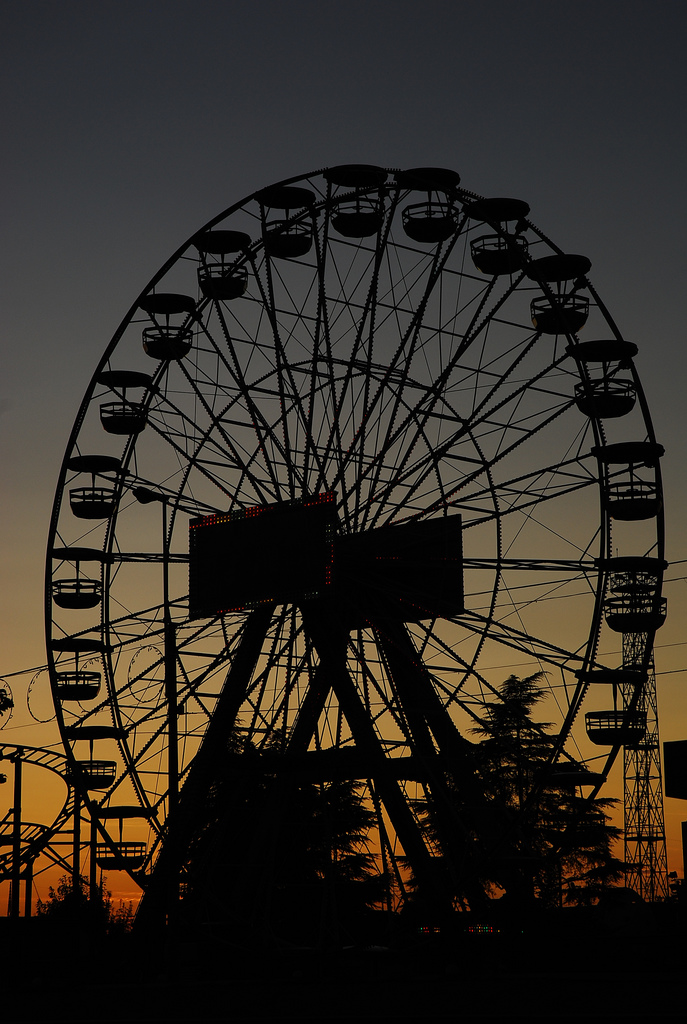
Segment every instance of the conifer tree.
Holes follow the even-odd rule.
[[[578,789],[551,771],[555,737],[549,733],[549,724],[535,721],[533,714],[548,691],[542,686],[542,673],[523,678],[511,674],[499,688],[499,697],[487,704],[483,719],[474,728],[473,761],[485,799],[477,810],[463,799],[460,778],[447,776],[447,786],[456,816],[474,833],[478,855],[473,856],[471,870],[491,898],[506,896],[506,902],[522,908],[535,900],[548,907],[595,902],[606,887],[623,878],[624,864],[613,855],[613,846],[622,831],[610,824],[609,813],[617,800],[582,797]],[[451,865],[435,820],[432,795],[415,806],[428,840],[441,857],[444,879],[453,880],[453,904],[466,909],[470,904]]]
[[[482,738],[478,746],[478,760],[485,787],[489,793],[507,807],[512,817],[517,850],[532,887],[532,894],[548,906],[594,902],[605,887],[623,878],[623,863],[613,855],[613,845],[622,831],[610,824],[609,813],[616,801],[612,799],[582,797],[575,786],[563,781],[549,771],[554,741],[547,724],[534,721],[533,713],[548,691],[542,686],[542,673],[523,678],[512,675],[500,686],[500,699],[488,703],[485,717],[474,733]]]

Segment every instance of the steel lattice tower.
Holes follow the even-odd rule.
[[[646,716],[646,734],[638,744],[624,747],[624,826],[625,830],[624,853],[626,865],[626,884],[648,902],[662,901],[668,898],[667,859],[665,833],[655,671],[652,653],[646,681],[637,695],[635,685],[624,687],[623,698],[624,708]],[[648,640],[646,634],[626,633],[623,638],[623,661],[626,668],[639,668]]]

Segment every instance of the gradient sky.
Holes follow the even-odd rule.
[[[392,167],[431,165],[454,167],[470,191],[526,199],[534,222],[562,248],[590,256],[592,280],[627,338],[639,344],[638,364],[665,456],[664,465],[669,560],[678,563],[668,572],[669,619],[658,637],[657,660],[662,740],[687,738],[687,640],[683,626],[687,600],[687,537],[683,524],[687,487],[685,448],[687,348],[682,308],[687,261],[685,205],[687,92],[684,65],[687,7],[679,0],[579,0],[575,3],[438,0],[136,0],[5,0],[0,14],[3,92],[2,372],[0,379],[2,478],[0,567],[2,640],[0,675],[43,664],[42,590],[45,545],[53,493],[72,421],[98,359],[133,299],[172,251],[213,215],[257,188],[289,176],[341,162],[370,162]],[[18,710],[0,739],[40,745],[55,739],[51,727],[24,726],[27,675],[12,680]],[[684,802],[666,801],[671,867],[680,866],[679,822],[687,813]],[[0,816],[12,798],[10,792],[0,794]]]

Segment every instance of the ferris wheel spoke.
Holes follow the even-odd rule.
[[[392,404],[388,429],[392,430],[395,417],[393,406],[394,392],[401,398],[405,381],[415,348],[427,303],[442,270],[453,248],[455,241],[440,255],[438,251],[434,255],[431,270],[416,308],[412,312],[408,325],[401,333],[401,339],[388,366],[381,369],[376,388],[372,394],[369,386],[372,376],[372,337],[368,345],[368,361],[364,371],[365,391],[361,418],[340,471],[344,472],[351,460],[357,459],[362,481],[368,474],[370,466],[363,466],[365,442],[374,412],[382,413],[383,395],[388,394]],[[375,303],[372,310],[371,330],[374,330]],[[392,380],[396,386],[390,387]]]
[[[258,439],[257,448],[248,465],[254,461],[259,453],[265,470],[270,479],[275,500],[279,493],[279,483],[272,460],[267,456],[267,443],[274,444],[283,462],[287,459],[286,451],[275,438],[273,428],[261,411],[255,395],[256,385],[249,386],[222,309],[217,308],[216,312],[225,345],[230,355],[230,361],[215,342],[208,329],[208,338],[221,363],[237,390],[237,395],[229,405],[239,404],[239,397],[250,421],[250,428]],[[203,396],[198,394],[212,423],[217,421],[223,441],[236,460],[237,465],[246,467],[244,458],[236,447],[230,435],[223,427],[228,407],[227,405],[218,418],[207,405]],[[186,371],[186,376],[194,391],[199,392],[192,377]],[[250,476],[252,482],[255,487],[255,478]],[[256,279],[260,279],[256,269]],[[249,425],[241,423],[241,428]]]
[[[432,472],[437,460],[443,457],[450,459],[455,457],[461,461],[461,455],[453,456],[451,450],[463,438],[469,435],[474,442],[481,435],[475,434],[475,427],[479,425],[486,429],[486,434],[493,433],[503,437],[508,429],[512,432],[517,429],[513,423],[490,423],[486,416],[475,421],[464,421],[454,413],[451,418],[462,425],[447,439],[441,442],[438,452],[430,444],[426,453],[409,465],[408,461],[412,449],[408,445],[408,450],[402,464],[398,468],[395,476],[387,482],[382,490],[373,493],[372,499],[381,502],[394,488],[402,485],[413,476],[416,481],[407,494],[409,498],[423,484],[428,473]],[[518,429],[519,437],[503,454],[510,454],[515,447],[568,408],[574,403],[566,398],[566,406],[555,408],[552,416],[536,426],[525,422]],[[524,385],[501,403],[499,407],[528,390]],[[387,452],[381,450],[372,465],[382,466]],[[464,477],[461,481],[461,488],[473,481],[479,473]],[[427,419],[426,410],[419,411],[423,427]],[[492,459],[491,466],[501,457],[497,451],[497,458]],[[543,372],[548,372],[557,364],[552,364]],[[412,413],[408,413],[408,421]]]
[[[560,475],[569,479],[571,483],[563,485],[575,489],[579,486],[598,484],[598,479],[584,464],[584,459],[589,457],[591,453],[581,453],[568,458],[563,458],[559,461],[542,466],[530,471],[493,484],[505,493],[521,494],[531,491],[543,477],[548,477],[549,483],[553,477]],[[491,485],[469,492],[467,499],[471,501],[491,494],[493,489]]]
[[[348,385],[346,378],[337,378],[338,363],[334,356],[334,347],[329,309],[332,300],[325,295],[322,300],[324,307],[323,317],[326,318],[325,347],[322,359],[326,367],[327,385],[322,388],[323,400],[322,421],[318,429],[317,439],[313,439],[318,451],[318,473],[313,490],[316,494],[321,488],[332,489],[334,485],[328,471],[330,463],[334,466],[334,479],[343,479],[343,459],[346,446],[342,434],[343,421],[342,410]],[[345,502],[342,506],[342,512],[350,529],[348,506]],[[320,372],[319,363],[313,367],[313,377]],[[335,261],[330,260],[330,264],[335,265]],[[337,395],[337,385],[340,391]]]
[[[584,657],[576,652],[568,651],[532,634],[518,629],[494,618],[488,618],[471,611],[469,616],[462,617],[458,620],[461,626],[470,631],[481,634],[485,626],[489,627],[489,638],[501,645],[530,656],[537,662],[554,665],[559,668],[564,667],[581,667]]]
[[[397,427],[397,420],[400,409],[408,406],[405,393],[410,385],[408,375],[420,337],[424,315],[431,295],[440,277],[441,271],[450,253],[450,248],[442,256],[441,261],[437,250],[429,273],[424,293],[418,304],[415,320],[408,328],[397,354],[397,362],[400,363],[402,352],[404,365],[390,408],[386,412],[386,425],[383,439],[375,444],[376,455],[371,461],[363,462],[363,450],[365,446],[365,435],[361,435],[359,444],[360,450],[358,473],[358,479],[362,482],[368,483],[371,493],[375,492],[389,453],[393,445],[410,433],[410,425],[414,410],[407,413],[405,417]],[[408,443],[396,469],[399,474],[410,455],[412,444]],[[381,399],[382,389],[388,385],[383,378],[376,395]],[[367,503],[363,525],[366,523],[371,505]],[[419,430],[424,431],[424,424],[419,424]],[[413,382],[412,386],[416,389],[417,385]]]
[[[406,418],[399,426],[394,437],[387,435],[386,444],[379,449],[375,462],[378,468],[383,464],[383,460],[388,448],[406,428],[412,416],[419,416],[424,427],[424,421],[435,415],[435,406],[440,399],[443,379],[449,371],[454,370],[458,365],[458,359],[467,349],[462,345],[441,376],[439,381],[434,384],[427,394],[422,396],[415,408],[411,409]],[[453,420],[461,423],[461,427],[453,439],[443,446],[447,448],[456,442],[460,436],[468,429],[474,430],[475,425],[480,421],[474,418],[474,413],[485,405],[515,368],[537,340],[535,337],[505,372],[499,373],[498,378],[498,383],[473,412],[472,417],[468,420],[462,418],[452,408],[441,416],[447,420]],[[504,399],[496,408],[497,409],[528,389],[528,384],[526,384]],[[538,375],[537,379],[545,376],[565,358],[561,358],[548,366]],[[399,466],[399,472],[404,469],[405,463],[413,450],[409,447],[404,463]],[[513,284],[507,295],[502,298],[501,302],[516,288]],[[476,373],[475,369],[471,368],[467,372],[473,377]],[[483,303],[485,303],[489,293],[488,290],[484,296]],[[370,467],[366,467],[365,476],[370,472]],[[474,321],[469,327],[474,330]],[[485,415],[489,415],[496,410],[491,410]],[[483,304],[479,305],[482,310]],[[495,279],[491,283],[492,287]]]
[[[320,382],[321,368],[323,362],[327,367],[329,392],[328,396],[330,404],[335,401],[336,393],[332,370],[331,352],[332,348],[327,297],[327,272],[329,265],[329,221],[325,219],[321,233],[315,232],[315,251],[316,263],[317,301],[315,325],[312,335],[312,355],[310,367],[306,420],[304,428],[305,442],[304,446],[303,469],[304,486],[307,494],[312,474],[311,463],[315,465],[315,475],[318,480],[324,479],[326,475],[325,465],[320,453],[317,438],[320,427],[316,420],[316,398],[320,394],[322,386]],[[331,185],[327,183],[325,202],[329,202],[331,197]],[[326,398],[322,403],[326,414]],[[339,443],[336,450],[340,450]]]
[[[453,497],[467,485],[478,479],[480,475],[488,469],[493,471],[493,467],[508,457],[527,440],[532,436],[554,422],[566,410],[562,409],[556,409],[541,421],[530,432],[525,432],[509,445],[496,455],[489,459],[478,469],[466,474],[457,486],[447,491],[446,501],[441,503],[435,502],[426,509],[425,515],[435,512],[440,508],[459,506],[461,500]],[[419,483],[413,486],[412,490],[418,489]],[[449,454],[447,451],[442,453],[446,458]]]
[[[383,679],[378,679],[369,664],[369,656],[365,656],[365,640],[360,635],[355,641],[349,636],[349,647],[352,658],[352,666],[349,670],[352,675],[354,670],[362,676],[362,685],[364,689],[364,704],[372,722],[377,723],[383,716],[390,715],[395,727],[404,738],[405,742],[409,742],[408,725],[403,715],[395,693],[388,693],[383,683],[391,683],[385,671]],[[376,648],[371,641],[367,641],[368,646]],[[375,711],[374,705],[380,705],[379,710]]]
[[[182,432],[172,433],[167,426],[150,421],[149,426],[165,444],[175,452],[179,460],[180,467],[187,466],[191,464],[218,490],[226,497],[230,496],[227,486],[215,472],[209,468],[210,462],[205,463],[188,451],[189,432]],[[185,415],[182,410],[169,403],[182,421],[195,428],[195,422]],[[221,459],[221,449],[218,449],[215,465],[227,469],[227,458]],[[237,465],[242,465],[237,453],[233,453]],[[254,480],[255,487],[260,485]],[[187,444],[181,444],[181,439]]]
[[[525,419],[515,419],[521,399],[537,392],[537,383],[553,370],[557,368],[558,363],[552,363],[527,383],[523,383],[488,410],[484,408],[487,400],[496,393],[496,386],[467,420],[463,420],[463,431],[468,429],[473,436],[480,437],[490,434],[505,436],[508,431],[518,428],[522,433],[532,433],[537,426],[528,421],[535,415],[539,420],[553,407],[557,415],[570,409],[574,403],[572,397],[554,390],[539,390],[542,395],[546,395],[545,403],[533,412],[525,411]],[[494,418],[498,412],[505,409],[509,404],[513,406],[507,419],[499,420]],[[516,363],[512,363],[508,373],[515,369]],[[502,387],[505,376],[499,382],[498,387]],[[474,414],[481,410],[481,415]],[[481,435],[478,428],[482,428]]]
[[[347,276],[337,272],[338,294],[329,293],[329,305],[339,308],[338,318],[347,310],[351,316],[353,339],[350,356],[343,368],[343,375],[340,380],[338,398],[334,387],[331,392],[335,402],[332,424],[324,451],[325,462],[333,454],[337,460],[338,468],[334,484],[342,479],[345,471],[345,451],[352,446],[343,444],[340,426],[345,406],[349,403],[353,412],[358,404],[353,385],[355,378],[361,377],[363,385],[362,410],[358,413],[363,418],[369,397],[369,379],[374,358],[374,345],[378,294],[394,215],[398,201],[398,195],[393,195],[378,234],[377,246],[363,258],[363,266],[357,271],[362,282],[364,272],[369,268],[369,279],[364,300],[356,310],[346,296]],[[333,353],[329,350],[328,359],[332,380],[334,380],[333,363]],[[350,426],[354,433],[360,427],[353,419]],[[330,256],[335,267],[336,261]]]
[[[530,518],[535,508],[547,502],[561,499],[593,486],[598,486],[598,481],[593,480],[565,485],[559,485],[553,490],[553,483],[548,487],[542,484],[541,493],[535,492],[535,496],[522,500],[522,493],[505,488],[501,485],[495,486],[494,491],[500,499],[499,510],[486,512],[477,506],[470,506],[469,501],[474,501],[472,497],[459,503],[461,510],[469,510],[475,513],[474,518],[463,524],[465,529],[476,527],[498,518],[502,519],[507,516],[522,513],[526,513]]]
[[[394,430],[396,419],[408,378],[401,382],[397,390],[395,407],[389,419],[386,435],[382,444],[377,446],[377,454],[372,463],[361,469],[361,479],[371,475],[370,489],[374,494],[379,482],[379,478],[386,454],[409,429],[412,422],[416,422],[419,429],[425,431],[427,422],[435,413],[435,406],[441,399],[440,381],[442,381],[447,371],[443,370],[438,381],[432,381],[415,404],[407,402],[408,412]],[[430,295],[434,289],[450,253],[450,248],[444,255],[441,265],[433,268],[424,296],[418,308],[418,322],[415,328],[415,338],[419,337],[419,333],[422,328],[422,320]],[[468,335],[473,331],[487,303],[497,278],[493,278],[485,288],[468,328]],[[402,460],[396,471],[401,474],[412,454],[413,446],[408,444]],[[438,322],[441,326],[444,322],[440,310]],[[413,355],[412,350],[406,362],[409,366]],[[450,416],[454,420],[460,419],[453,411]],[[438,326],[437,330],[440,334],[446,327]],[[450,368],[455,362],[455,358],[448,363]]]
[[[331,395],[334,405],[329,433],[322,453],[322,461],[325,466],[334,457],[337,468],[333,479],[329,481],[319,480],[318,487],[325,486],[333,489],[342,482],[347,465],[346,448],[350,451],[353,445],[344,445],[341,430],[346,402],[355,410],[356,400],[353,381],[362,374],[364,394],[369,394],[369,377],[374,355],[374,338],[375,304],[393,217],[398,200],[397,196],[392,198],[380,231],[377,247],[369,256],[370,278],[364,301],[352,324],[354,334],[350,357],[345,365],[343,374],[339,381],[339,394],[336,393],[333,349],[330,344],[327,350],[327,363],[332,384]],[[352,530],[351,513],[347,502],[342,507],[348,529]],[[341,294],[345,295],[345,281],[337,274]],[[328,306],[338,301],[336,296],[329,294]],[[348,307],[348,303],[341,303],[341,312]],[[359,429],[353,421],[352,430]]]
[[[241,727],[258,748],[275,738],[280,720],[286,726],[288,703],[292,692],[298,685],[298,673],[294,676],[284,672],[284,682],[280,685],[276,678],[284,669],[284,662],[288,664],[292,657],[293,645],[303,630],[293,630],[293,613],[284,605],[270,625],[269,647],[263,648],[260,669],[246,687],[245,700],[245,713],[250,715],[250,720]]]
[[[470,322],[463,338],[446,368],[441,378],[436,382],[438,390],[444,386],[452,373],[458,365],[459,361],[488,327],[493,320],[498,319],[497,315],[503,308],[524,280],[525,276],[524,272],[513,276],[509,284],[497,298],[493,306],[480,319],[484,306],[480,308]],[[512,324],[519,329],[521,324]],[[497,282],[492,279],[492,286]]]
[[[265,500],[264,484],[256,477],[251,467],[260,454],[272,486],[272,491],[275,498],[278,493],[278,483],[271,460],[265,458],[265,437],[268,433],[267,425],[262,423],[259,429],[256,425],[256,419],[248,404],[248,413],[251,417],[251,427],[258,437],[258,445],[253,454],[241,452],[232,439],[224,424],[231,425],[232,421],[228,416],[229,410],[237,403],[237,399],[222,409],[219,416],[212,411],[186,367],[182,367],[182,371],[193,392],[204,408],[210,424],[203,430],[197,430],[198,441],[195,446],[195,458],[192,462],[208,475],[206,458],[201,461],[198,454],[209,444],[217,450],[218,465],[228,469],[232,460],[255,489],[257,494]],[[212,437],[213,430],[217,432],[226,448],[220,447]],[[244,402],[246,396],[241,392]]]
[[[432,382],[431,389],[433,400],[425,410],[426,415],[432,415],[436,402],[443,401],[443,394],[452,374],[461,369],[460,361],[473,344],[481,337],[485,339],[491,320],[513,294],[523,279],[523,275],[519,275],[505,290],[490,309],[488,314],[482,315],[496,283],[495,277],[489,282],[460,342],[437,378]],[[482,372],[481,360],[476,366],[467,365],[462,369],[468,377],[476,380],[476,372]],[[528,333],[532,334],[531,330],[527,328]]]
[[[473,705],[482,710],[486,701],[492,701],[502,699],[499,690],[492,685],[476,667],[479,647],[469,659],[461,657],[455,645],[448,642],[439,635],[436,622],[431,622],[427,625],[422,621],[414,625],[415,629],[423,635],[415,638],[419,645],[419,653],[427,666],[437,690],[444,695],[444,703],[446,707],[454,703],[460,706],[474,721],[481,722],[479,715],[474,709]],[[479,694],[470,698],[463,693],[467,678],[476,680],[479,687]],[[459,683],[450,685],[442,677],[457,674],[464,676]],[[435,660],[440,655],[447,660],[440,666]]]
[[[502,571],[511,570],[517,570],[547,572],[562,572],[570,574],[595,573],[599,570],[597,560],[589,558],[586,562],[582,558],[574,559],[564,559],[516,558],[501,557],[493,558],[468,557],[463,559],[464,568],[481,569],[490,569]],[[574,578],[579,578],[576,574]]]
[[[262,282],[260,275],[256,274],[256,281],[260,290],[264,308],[268,316],[272,332],[275,358],[275,367],[280,406],[282,412],[280,420],[284,453],[284,468],[287,474],[289,497],[293,499],[298,495],[297,484],[303,489],[304,481],[296,479],[296,468],[299,462],[291,456],[293,447],[290,434],[289,419],[287,415],[287,407],[292,403],[298,411],[298,419],[302,427],[308,420],[303,408],[301,398],[295,383],[285,348],[276,314],[273,261],[272,257],[265,250],[264,267],[266,286]],[[316,226],[313,221],[312,230],[316,233]],[[290,388],[290,395],[287,391],[287,381]],[[287,287],[286,293],[291,297]],[[263,209],[262,214],[264,219],[265,214]],[[294,308],[298,309],[295,301]]]
[[[536,582],[515,584],[502,580],[502,590],[506,596],[508,604],[499,609],[498,620],[503,623],[508,618],[515,617],[523,625],[522,616],[544,602],[554,600],[568,599],[575,597],[593,596],[595,592],[591,578],[593,573],[591,567],[588,574],[583,571],[579,574],[556,579],[541,578]],[[569,586],[574,583],[581,587],[571,594]],[[473,605],[470,610],[477,614],[481,612],[480,608]],[[529,570],[530,576],[533,571],[542,572],[538,566]],[[496,619],[496,613],[492,611],[488,614],[492,619]],[[547,568],[543,570],[547,574],[555,570]]]
[[[161,742],[167,735],[169,727],[168,715],[164,714],[158,724],[148,736],[147,740],[141,745],[130,745],[129,750],[129,773],[133,770],[140,772],[145,765],[151,763],[151,758],[159,758],[160,748],[165,745]],[[143,725],[150,727],[161,714],[156,712],[154,719],[152,712],[141,721],[137,722],[135,727],[136,731]],[[157,779],[159,768],[153,772]],[[129,731],[134,734],[134,727]],[[164,706],[162,711],[167,711]]]
[[[368,497],[365,512],[364,526],[369,529],[376,526],[383,515],[387,522],[403,507],[406,517],[411,510],[410,499],[415,493],[410,486],[406,488],[404,501],[394,504],[390,499],[396,485],[395,478],[399,486],[402,482],[402,475],[388,453],[385,465],[386,472],[391,475],[391,481],[387,483],[380,496],[373,490]],[[413,431],[413,449],[421,443],[430,456],[426,471],[418,485],[428,485],[434,493],[439,495],[439,502],[445,497],[445,483],[439,470],[437,461],[432,461],[431,456],[433,447],[431,439],[426,434],[422,426],[417,425]],[[358,481],[364,477],[364,473],[360,469]]]
[[[363,451],[365,447],[366,429],[372,414],[391,378],[396,381],[395,392],[390,396],[389,429],[393,429],[395,417],[395,404],[403,399],[403,390],[418,342],[427,304],[440,275],[441,270],[453,247],[453,242],[442,255],[437,248],[432,255],[423,255],[418,265],[399,274],[397,287],[393,288],[388,298],[377,296],[374,311],[375,322],[371,327],[382,327],[386,319],[395,321],[395,332],[400,338],[397,348],[388,365],[383,371],[374,400],[370,402],[369,386],[365,393],[358,447]],[[414,303],[411,297],[421,279],[425,279],[419,300]],[[398,311],[407,307],[410,312],[409,323],[404,327]],[[393,283],[393,272],[390,266],[390,245],[386,247],[386,259],[389,278]],[[372,362],[372,343],[369,347],[370,360],[365,378],[368,384]]]
[[[505,381],[509,379],[521,360],[533,346],[529,345],[521,354],[520,358],[512,362],[506,371],[474,410],[468,422],[472,431],[481,424],[489,421],[501,410],[518,399],[533,392],[538,390],[537,385],[556,370],[567,357],[567,354],[548,364],[541,371],[522,383],[489,409],[485,409],[486,405],[498,392],[502,388]],[[550,389],[542,389],[542,393],[557,402],[565,402],[569,408],[574,404],[573,396]]]
[[[115,655],[120,657],[128,650],[137,651],[142,644],[162,643],[164,636],[163,605],[156,605],[136,613],[130,612],[126,615],[111,621],[107,634],[108,647]],[[188,629],[185,636],[176,641],[176,657],[181,657],[189,653],[202,659],[204,666],[188,685],[190,689],[201,686],[214,671],[231,657],[231,652],[223,647],[217,654],[205,653],[198,649],[198,644],[205,638],[212,637],[216,629],[217,620],[213,619],[196,627]],[[132,684],[137,681],[135,677],[124,681],[114,693],[120,701],[131,690]],[[176,607],[183,608],[187,601],[186,597],[172,602],[172,609]],[[234,646],[240,643],[243,624],[236,631],[233,641]],[[147,672],[152,668],[148,665]],[[161,661],[164,655],[160,654]]]

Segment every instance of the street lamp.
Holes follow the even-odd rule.
[[[167,507],[172,496],[143,486],[132,488],[135,499],[141,504],[160,503],[162,507],[163,600],[164,652],[164,690],[168,708],[168,814],[172,814],[178,803],[178,723],[177,700],[176,643],[175,627],[172,619],[169,596],[169,544]]]

